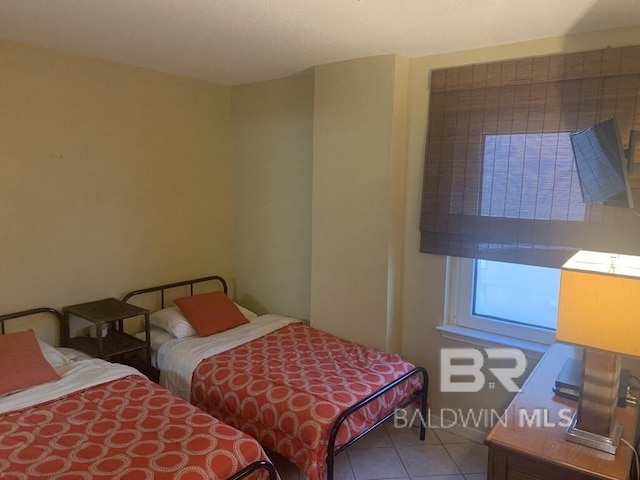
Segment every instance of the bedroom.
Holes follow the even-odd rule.
[[[111,296],[118,297],[138,287],[217,273],[231,280],[237,301],[258,312],[272,311],[303,318],[346,338],[397,351],[432,370],[437,385],[437,350],[458,343],[441,338],[434,328],[442,322],[445,281],[445,258],[418,253],[417,219],[419,215],[428,94],[426,87],[430,68],[640,43],[640,28],[634,26],[408,59],[401,55],[387,55],[322,65],[286,78],[233,86],[199,81],[8,40],[0,41],[2,84],[0,210],[2,219],[3,311],[14,311],[39,305],[61,306]],[[509,394],[456,395],[432,393],[433,408],[504,407]],[[367,128],[366,138],[359,137],[363,123]]]

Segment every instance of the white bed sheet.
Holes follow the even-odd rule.
[[[0,398],[0,414],[28,407],[56,399],[74,392],[134,374],[143,375],[132,367],[108,362],[100,359],[91,358],[74,362],[57,368],[56,372],[61,376],[60,380],[43,384],[15,393]]]
[[[157,353],[164,343],[177,338],[170,333],[160,328],[155,327],[151,327],[150,331],[151,362],[154,367],[159,369],[157,362]],[[142,332],[134,335],[140,340],[145,341],[146,332]]]
[[[157,347],[155,358],[156,368],[160,369],[160,384],[172,391],[185,400],[190,402],[191,380],[194,371],[203,359],[228,350],[261,337],[294,322],[301,322],[297,319],[273,314],[268,314],[254,318],[250,322],[223,332],[206,337],[187,337],[178,339],[172,336],[168,340],[166,336],[158,335],[153,342]]]

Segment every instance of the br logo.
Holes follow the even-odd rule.
[[[509,366],[499,367],[487,367],[488,371],[501,383],[508,392],[519,392],[520,388],[513,380],[522,376],[526,370],[527,362],[525,354],[520,349],[510,348],[488,348],[484,349],[470,348],[442,348],[440,353],[441,367],[441,379],[440,386],[441,392],[479,392],[485,385],[486,379],[482,370],[485,363],[485,354],[487,360],[498,360]],[[494,387],[491,381],[490,388]]]

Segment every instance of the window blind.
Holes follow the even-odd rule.
[[[578,248],[640,255],[640,216],[634,210],[583,203],[569,133],[610,118],[617,118],[623,142],[627,142],[631,130],[640,130],[640,45],[568,54],[538,57],[433,70],[430,79],[430,93],[420,227],[422,252],[554,267],[560,267]]]

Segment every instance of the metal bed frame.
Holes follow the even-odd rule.
[[[337,455],[395,414],[395,410],[378,420],[371,426],[339,447],[335,445],[339,429],[346,419],[355,412],[364,407],[388,391],[416,376],[422,376],[422,387],[400,404],[396,406],[396,410],[407,407],[415,402],[419,401],[421,414],[419,430],[419,439],[425,441],[426,432],[428,385],[428,373],[425,368],[418,366],[372,394],[343,411],[335,421],[330,431],[328,442],[328,449],[326,462],[327,470],[327,480],[333,480],[335,457]],[[226,281],[222,277],[216,275],[181,281],[133,291],[122,297],[125,302],[135,296],[148,293],[159,292],[161,308],[165,308],[165,290],[185,286],[189,286],[190,295],[193,295],[195,284],[207,282],[218,282],[226,295],[228,293]]]
[[[44,313],[48,313],[53,315],[58,318],[60,328],[64,327],[64,319],[63,314],[54,308],[46,307],[40,307],[12,313],[0,315],[0,335],[6,334],[5,321],[9,320]],[[268,480],[278,480],[278,474],[273,464],[265,460],[259,460],[248,465],[241,470],[230,477],[226,480],[243,480],[263,469],[268,475]],[[60,335],[64,335],[63,331]]]
[[[273,464],[264,460],[260,460],[262,461],[257,461],[247,466],[239,472],[232,476],[226,480],[241,480],[246,478],[250,475],[260,470],[267,470],[269,480],[278,480],[278,475],[275,468]]]
[[[198,283],[203,283],[212,281],[216,281],[221,285],[223,293],[228,294],[227,282],[220,276],[215,275],[195,279],[171,283],[167,284],[138,290],[130,292],[124,296],[122,300],[126,303],[132,297],[147,293],[158,292],[160,293],[160,308],[165,308],[165,290],[169,290],[181,286],[189,286],[190,295],[193,295],[194,289],[194,285]]]
[[[5,322],[12,319],[34,315],[42,313],[49,313],[57,317],[59,323],[58,324],[61,330],[60,334],[64,336],[64,332],[62,332],[63,318],[62,313],[57,310],[53,308],[47,307],[38,307],[40,308],[35,308],[12,313],[0,315],[0,334],[3,335],[6,333],[5,326]]]

